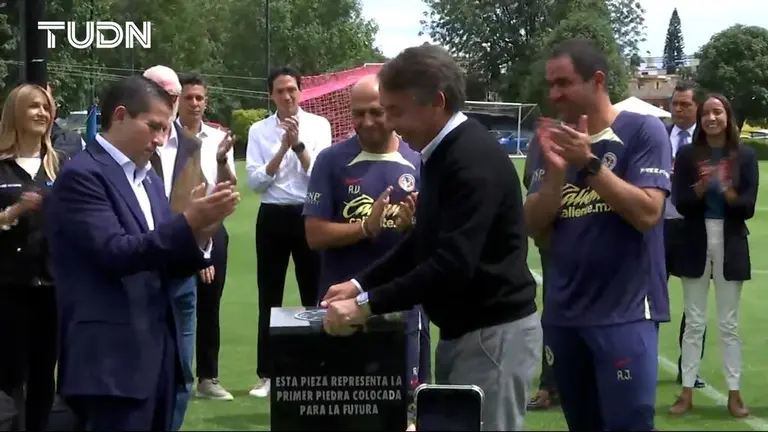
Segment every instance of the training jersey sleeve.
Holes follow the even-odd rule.
[[[331,148],[326,148],[319,153],[315,161],[310,177],[303,212],[303,216],[310,216],[328,220],[332,220],[334,210],[333,187],[333,159],[330,152]]]
[[[527,151],[523,177],[523,185],[527,191],[527,196],[537,192],[540,188],[545,174],[546,174],[543,153],[541,149],[539,134],[538,133],[530,143]]]
[[[628,162],[626,180],[630,183],[641,188],[656,188],[664,191],[668,195],[671,189],[670,173],[672,168],[671,163],[671,153],[669,149],[669,141],[664,124],[658,119],[648,116],[643,118],[643,122],[638,133],[628,149]]]

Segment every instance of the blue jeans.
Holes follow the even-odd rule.
[[[186,280],[180,281],[181,285],[175,295],[174,302],[179,314],[177,323],[181,337],[178,343],[180,356],[183,369],[183,374],[185,381],[183,385],[177,387],[171,430],[176,431],[180,430],[184,420],[191,394],[194,378],[192,366],[193,360],[195,341],[197,278],[194,276]]]

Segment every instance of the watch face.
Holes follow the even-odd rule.
[[[591,173],[597,173],[600,169],[602,165],[602,161],[598,158],[596,157],[592,157],[594,158],[591,158],[587,165],[587,170]]]
[[[367,303],[368,301],[368,292],[361,292],[356,298],[356,300],[357,304],[361,305]]]

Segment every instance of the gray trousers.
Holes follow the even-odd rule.
[[[538,312],[516,321],[474,331],[454,340],[439,340],[435,356],[435,378],[437,384],[468,385],[475,385],[481,388],[485,395],[482,417],[484,431],[523,431],[524,416],[540,360],[543,335]]]

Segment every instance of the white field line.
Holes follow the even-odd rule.
[[[707,386],[702,389],[698,389],[697,392],[701,393],[720,406],[727,407],[728,398],[725,394],[712,387],[708,380]],[[768,422],[761,418],[750,415],[750,416],[740,420],[755,430],[760,431],[768,431]],[[658,359],[660,367],[672,376],[677,376],[677,363],[659,354]],[[531,273],[538,284],[541,284],[542,278],[539,271],[531,269]],[[753,270],[753,272],[768,273],[768,271],[759,271]]]

